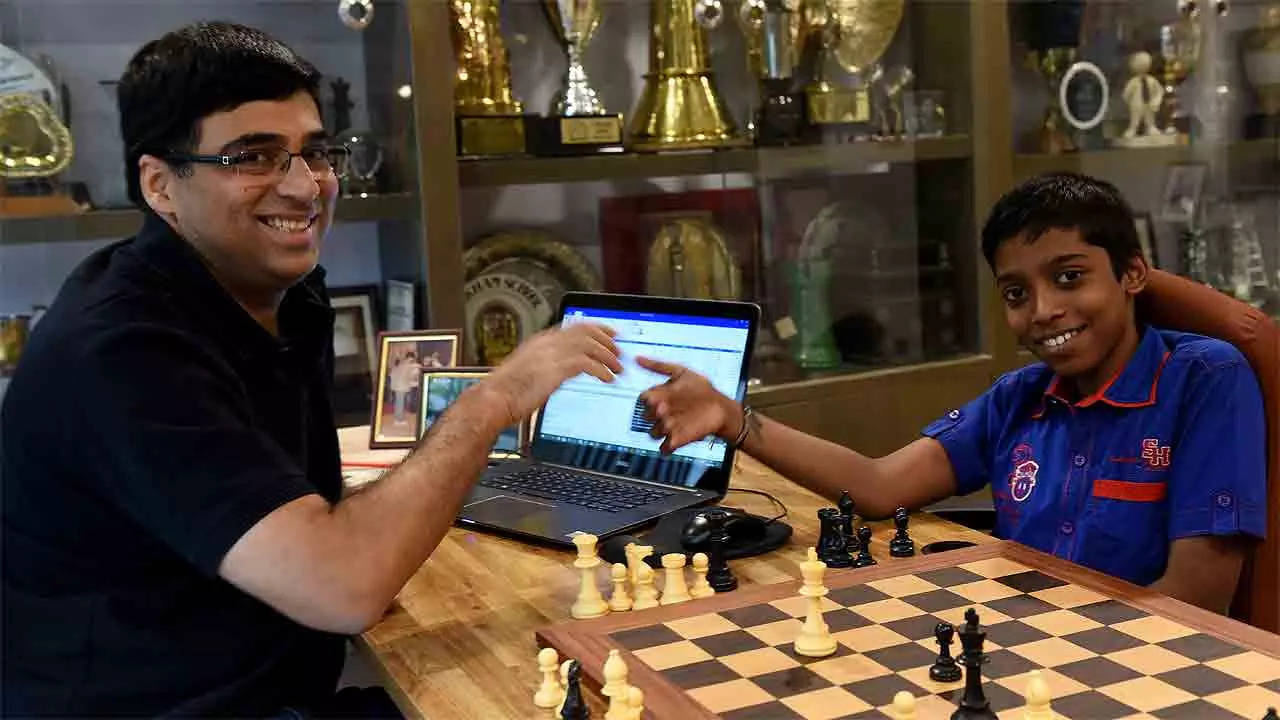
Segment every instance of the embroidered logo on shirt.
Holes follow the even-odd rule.
[[[1142,449],[1141,456],[1144,463],[1149,467],[1154,469],[1165,468],[1171,466],[1171,447],[1167,445],[1161,446],[1158,438],[1145,438],[1141,444]]]
[[[1023,502],[1030,496],[1036,484],[1039,465],[1032,457],[1033,450],[1030,445],[1024,443],[1015,447],[1012,454],[1012,459],[1014,463],[1013,470],[1009,477],[1010,493],[1013,500],[1017,502]]]

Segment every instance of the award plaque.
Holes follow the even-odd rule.
[[[543,0],[543,7],[554,33],[564,48],[569,61],[563,85],[555,94],[549,116],[530,118],[530,148],[537,155],[563,156],[623,151],[622,115],[607,112],[596,91],[590,84],[582,60],[582,56],[602,18],[603,10],[601,0]]]
[[[488,366],[499,364],[522,341],[546,327],[554,320],[561,297],[567,290],[599,290],[599,277],[581,254],[549,233],[531,230],[502,232],[486,238],[464,253],[465,355],[469,364]]]
[[[526,126],[527,120],[522,103],[513,97],[508,54],[499,25],[499,0],[450,0],[454,48],[456,55],[454,101],[458,154],[466,156],[521,154],[527,151]]]

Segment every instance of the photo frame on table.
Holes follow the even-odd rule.
[[[425,435],[432,425],[458,397],[467,388],[477,383],[490,373],[492,368],[486,367],[427,368],[422,372],[420,384],[423,391],[419,422],[420,432]],[[513,459],[524,453],[529,430],[529,418],[518,424],[503,430],[489,454],[491,460]]]
[[[378,340],[378,361],[375,379],[375,395],[371,410],[370,448],[412,448],[421,434],[419,425],[422,399],[421,376],[424,369],[453,367],[457,365],[461,346],[461,331],[454,329],[380,333]]]
[[[1173,164],[1168,167],[1161,195],[1159,217],[1162,221],[1176,223],[1190,223],[1194,221],[1201,203],[1201,199],[1208,171],[1208,165],[1194,163]]]
[[[410,331],[416,327],[416,288],[414,282],[389,279],[385,281],[386,287],[386,315],[384,325],[385,330],[389,332],[399,332]]]
[[[1150,268],[1158,268],[1158,245],[1156,239],[1154,227],[1150,213],[1136,213],[1133,217],[1135,229],[1145,260]]]
[[[360,373],[373,380],[376,357],[376,336],[379,330],[375,323],[377,292],[375,285],[329,289],[330,303],[335,313],[333,345],[335,360],[335,376],[341,377]]]
[[[645,293],[651,244],[663,226],[675,220],[686,218],[708,222],[723,234],[729,252],[740,276],[740,297],[753,297],[757,283],[761,215],[759,198],[755,188],[732,188],[605,198],[600,201],[600,228],[604,289],[608,292]]]

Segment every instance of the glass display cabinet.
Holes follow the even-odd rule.
[[[1070,169],[1102,177],[1116,184],[1133,204],[1140,237],[1152,265],[1196,279],[1280,317],[1280,38],[1280,3],[1249,0],[1143,0],[1136,2],[1018,2],[1010,3],[1010,72],[1015,180],[1053,169]]]
[[[551,318],[564,291],[578,289],[753,301],[761,306],[764,320],[750,374],[750,402],[775,417],[870,452],[894,450],[930,417],[985,386],[996,369],[997,337],[984,333],[985,268],[976,249],[976,230],[995,176],[974,154],[989,143],[974,134],[996,88],[977,79],[975,49],[1002,24],[987,4],[922,0],[769,0],[539,1],[451,0],[424,7],[425,47],[447,42],[452,56],[418,84],[430,89],[431,133],[421,138],[429,165],[427,233],[434,259],[429,283],[434,323],[463,326],[466,362],[490,365]]]
[[[142,44],[180,26],[199,20],[228,20],[261,28],[293,46],[322,72],[322,115],[327,129],[353,149],[352,162],[321,257],[337,310],[337,373],[335,403],[340,423],[367,423],[377,330],[410,329],[425,323],[425,256],[419,192],[410,19],[405,1],[346,2],[340,15],[338,0],[220,0],[216,2],[159,0],[1,0],[0,5],[0,287],[0,325],[6,342],[0,360],[0,377],[11,371],[24,333],[53,298],[69,271],[93,250],[136,232],[142,215],[127,199],[115,90],[127,61]]]

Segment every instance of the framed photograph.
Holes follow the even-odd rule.
[[[416,326],[416,297],[415,286],[413,282],[394,280],[388,279],[386,283],[386,315],[384,327],[389,332],[401,332],[413,330]]]
[[[424,394],[419,423],[423,435],[431,426],[460,395],[465,389],[478,382],[490,372],[490,367],[461,367],[444,369],[427,369],[422,372],[420,383]],[[489,454],[490,459],[497,460],[518,457],[524,452],[529,424],[527,419],[517,425],[504,429],[495,443]]]
[[[728,258],[723,260],[716,253],[697,253],[694,247],[684,247],[686,272],[694,273],[682,281],[688,297],[703,296],[696,288],[712,288],[724,284],[719,277],[733,274],[740,284],[738,297],[756,297],[761,214],[758,195],[753,187],[606,198],[600,201],[600,227],[604,286],[607,292],[649,293],[648,282],[654,244],[661,234],[670,237],[674,229],[682,227],[682,221],[692,221],[691,231],[674,230],[683,236],[682,241],[706,241],[717,235],[722,235]],[[723,262],[732,264],[731,268],[717,267]],[[705,277],[693,271],[703,267]]]
[[[330,288],[330,301],[335,313],[333,346],[335,358],[335,376],[364,373],[372,380],[374,373],[376,327],[374,323],[376,299],[376,289],[373,285],[348,288]]]
[[[425,330],[419,331],[381,333],[378,339],[378,364],[375,378],[376,394],[372,407],[370,448],[412,448],[420,436],[422,394],[421,379],[423,371],[428,369],[453,367],[457,364],[461,342],[460,330]]]
[[[1140,246],[1147,263],[1151,268],[1157,268],[1157,246],[1152,219],[1150,213],[1136,213],[1133,219]]]
[[[1208,169],[1207,165],[1191,163],[1169,165],[1162,192],[1159,216],[1162,221],[1178,223],[1189,223],[1194,221],[1199,207]]]

